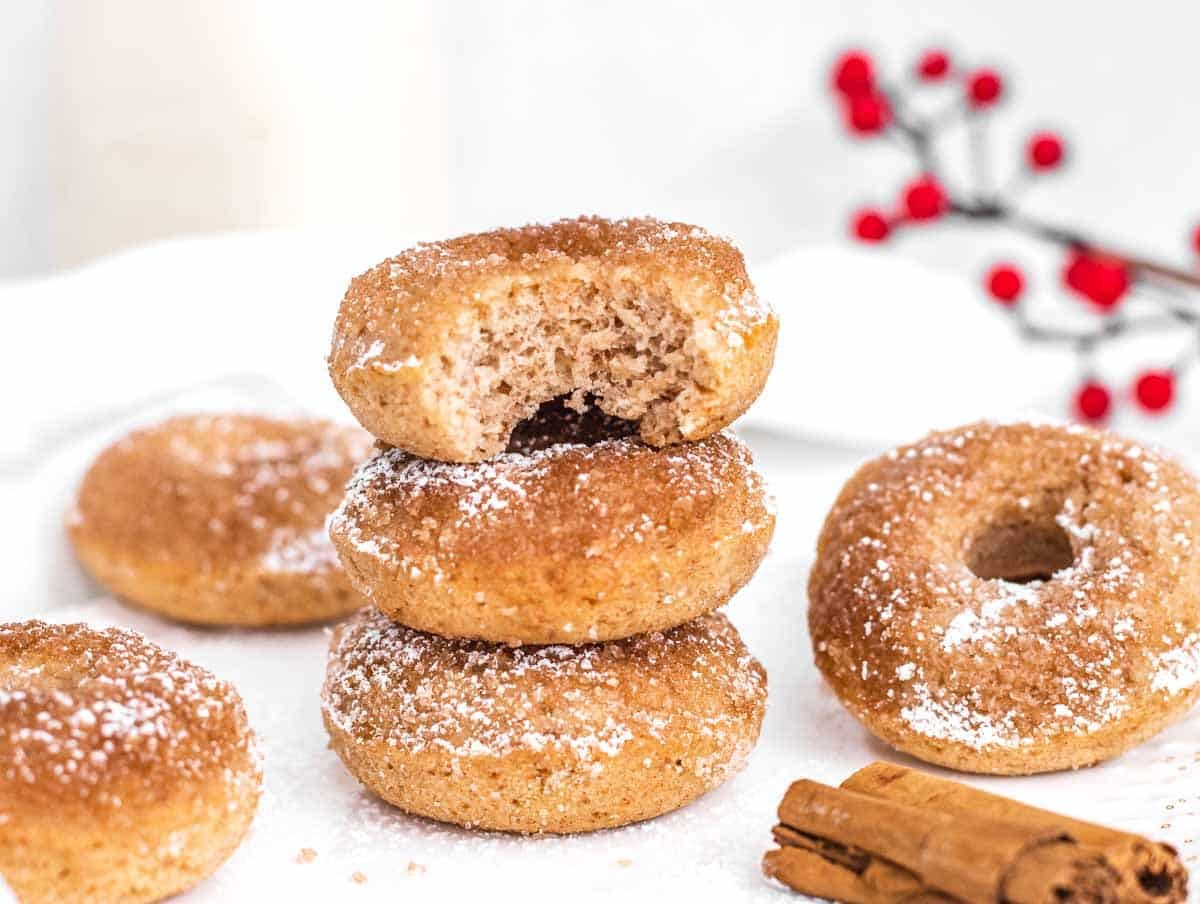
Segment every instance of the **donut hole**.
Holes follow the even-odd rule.
[[[561,396],[541,404],[535,414],[519,422],[510,436],[506,451],[510,453],[531,453],[560,444],[581,445],[594,445],[606,440],[636,435],[638,428],[637,422],[607,415],[598,406],[594,397],[589,394],[576,393]]]
[[[1142,889],[1151,897],[1162,897],[1175,889],[1175,880],[1166,870],[1156,871],[1144,867],[1138,874],[1138,882]]]
[[[966,558],[967,567],[978,577],[987,580],[997,579],[1020,584],[1049,580],[1055,573],[1072,565],[1076,557],[1068,535],[1053,519],[990,524],[969,543]]]
[[[676,412],[707,392],[704,366],[695,346],[693,323],[682,313],[687,303],[674,297],[669,289],[657,290],[625,278],[591,282],[575,275],[530,282],[503,280],[480,292],[481,322],[467,339],[473,354],[463,356],[461,370],[453,375],[470,393],[457,408],[470,414],[482,446],[502,446],[516,423],[535,414],[544,401],[587,394],[606,415],[641,424],[641,433],[657,443],[683,440]]]

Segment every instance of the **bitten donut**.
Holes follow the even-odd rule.
[[[481,461],[504,451],[513,427],[545,401],[566,394],[593,394],[603,412],[636,422],[642,439],[655,446],[706,438],[733,422],[760,393],[773,361],[778,320],[757,297],[736,247],[694,226],[651,219],[608,220],[588,217],[462,237],[413,247],[354,279],[340,304],[328,366],[336,388],[363,426],[379,439],[423,458],[462,462]]]
[[[696,443],[656,449],[622,433],[622,424],[588,409],[583,415],[547,405],[540,416],[519,426],[508,452],[481,464],[451,464],[418,459],[396,448],[382,448],[357,471],[329,528],[350,580],[365,597],[398,622],[431,633],[511,643],[571,643],[612,639],[672,627],[723,604],[751,578],[767,549],[775,522],[747,447],[727,432]]]
[[[0,871],[24,904],[73,902],[130,904],[160,900],[190,888],[213,872],[236,848],[249,827],[259,799],[262,770],[240,697],[233,687],[131,631],[29,621],[0,625]]]
[[[465,826],[525,833],[571,833],[623,825],[673,811],[722,783],[740,769],[757,739],[765,709],[766,675],[724,615],[709,614],[671,631],[602,644],[514,648],[425,634],[396,624],[371,607],[335,629],[323,693],[323,713],[333,747],[351,773],[375,794],[408,812]]]
[[[348,477],[370,451],[371,439],[360,430],[317,420],[290,421],[245,415],[180,416],[130,434],[101,453],[85,475],[66,523],[79,560],[106,589],[127,601],[186,622],[220,625],[284,625],[329,619],[356,610],[363,602],[346,580],[327,535],[325,520],[338,504]]]
[[[809,585],[809,625],[819,669],[847,708],[886,743],[929,762],[974,773],[1023,774],[1086,766],[1115,756],[1158,732],[1192,705],[1200,694],[1200,560],[1194,540],[1200,523],[1200,486],[1176,463],[1115,435],[1075,426],[980,423],[929,437],[868,463],[845,486],[824,524]]]

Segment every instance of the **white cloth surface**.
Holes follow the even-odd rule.
[[[838,308],[836,327],[805,319],[803,298],[787,299],[786,268],[804,267],[846,280],[845,306],[860,302],[873,277],[836,251],[805,251],[759,277],[784,314],[784,338],[774,385],[743,429],[778,499],[779,519],[773,549],[757,576],[727,610],[770,674],[770,708],[759,747],[741,776],[685,810],[638,826],[581,837],[528,839],[462,831],[407,817],[362,792],[326,746],[317,703],[328,633],[322,627],[275,632],[198,630],[169,623],[107,599],[73,563],[61,519],[77,480],[95,451],[133,425],[183,410],[313,411],[346,418],[321,365],[332,317],[347,277],[404,243],[358,237],[267,235],[194,240],[145,249],[51,281],[4,287],[0,303],[18,322],[3,376],[18,417],[0,449],[0,487],[9,517],[3,520],[7,570],[0,595],[0,618],[41,617],[130,626],[238,684],[266,752],[266,795],[250,836],[226,866],[184,899],[197,902],[260,899],[363,901],[440,900],[599,901],[620,893],[642,901],[657,893],[706,900],[788,900],[758,872],[778,801],[790,780],[803,776],[834,783],[874,758],[901,758],[874,741],[823,687],[812,662],[805,620],[805,583],[816,531],[839,486],[870,448],[924,431],[910,422],[946,423],[983,414],[905,395],[897,380],[933,388],[936,369],[914,366],[907,378],[881,369],[875,405],[848,379],[857,419],[804,391],[818,355],[853,367],[897,344],[886,336],[862,338],[854,310]],[[1080,772],[1020,779],[965,778],[982,787],[1171,841],[1194,869],[1200,859],[1200,712],[1112,763]],[[1004,348],[954,358],[955,369],[969,365]],[[925,272],[904,277],[927,286],[941,282]],[[312,863],[296,862],[302,847],[317,851]]]
[[[279,231],[181,239],[142,247],[51,278],[0,285],[0,302],[11,339],[0,364],[10,415],[7,429],[0,432],[0,469],[43,446],[61,443],[70,432],[218,378],[270,382],[311,410],[346,420],[348,414],[333,390],[323,364],[338,303],[350,277],[415,240],[413,236],[345,231]],[[1077,375],[1068,350],[1021,343],[1000,312],[983,300],[979,289],[960,277],[929,269],[885,250],[832,245],[803,247],[750,268],[761,295],[778,309],[782,323],[776,366],[765,393],[744,419],[747,424],[871,450],[916,438],[933,427],[947,427],[985,416],[1064,415]],[[1200,414],[1185,401],[1174,416],[1149,418],[1126,412],[1113,426],[1186,455],[1200,455]],[[1192,368],[1182,390],[1200,391],[1200,369]]]

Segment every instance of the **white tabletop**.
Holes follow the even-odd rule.
[[[216,875],[185,897],[189,901],[249,900],[261,897],[337,901],[459,900],[584,901],[667,893],[704,900],[789,900],[758,872],[779,799],[790,780],[803,776],[834,783],[872,759],[899,758],[870,737],[823,687],[813,663],[805,623],[805,583],[816,531],[840,484],[867,453],[912,427],[913,418],[940,419],[927,400],[903,417],[901,395],[854,418],[830,405],[820,417],[802,355],[815,356],[836,339],[852,357],[853,335],[820,342],[787,294],[787,267],[847,269],[833,252],[804,253],[761,278],[784,311],[785,354],[760,412],[741,427],[778,499],[779,519],[773,548],[756,577],[727,610],[770,675],[770,706],[761,741],[746,770],[727,785],[678,813],[629,828],[570,838],[525,839],[454,829],[407,816],[364,793],[327,748],[317,703],[328,633],[322,628],[270,632],[195,630],[130,609],[105,597],[74,564],[60,523],[79,474],[98,449],[131,426],[184,410],[309,411],[347,417],[328,384],[322,361],[332,315],[347,277],[400,244],[268,234],[193,241],[148,249],[48,282],[0,289],[0,301],[23,326],[1,373],[16,407],[16,427],[0,444],[0,491],[9,517],[2,520],[7,568],[0,590],[0,615],[7,620],[34,616],[130,626],[233,681],[242,692],[266,752],[266,793],[248,840]],[[1110,764],[1080,772],[1020,779],[964,779],[1002,793],[1167,840],[1179,847],[1189,867],[1200,863],[1200,713]],[[296,860],[305,847],[317,852],[311,863]],[[931,369],[913,369],[914,380],[930,380]],[[871,355],[883,355],[887,344],[872,340]]]

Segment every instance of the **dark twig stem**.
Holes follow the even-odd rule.
[[[991,189],[986,143],[985,118],[978,113],[967,112],[970,138],[973,188],[969,198],[948,197],[948,213],[969,219],[1005,226],[1064,247],[1123,263],[1138,276],[1166,284],[1200,288],[1200,273],[1167,264],[1124,250],[1087,236],[1075,229],[1039,220],[1017,210],[1009,200],[1003,200],[1002,195],[1010,198],[1026,181],[1015,177],[1009,186],[1014,190],[996,194]],[[892,91],[887,95],[895,110],[894,125],[911,147],[922,171],[942,181],[934,143],[937,129],[947,117],[924,120],[915,118]]]
[[[1133,400],[1146,412],[1165,412],[1172,404],[1178,375],[1200,363],[1200,268],[1189,269],[1134,252],[1075,227],[1044,219],[1024,211],[1023,199],[1029,189],[1066,160],[1066,144],[1055,131],[1041,131],[1029,137],[1020,166],[995,172],[988,141],[993,109],[1005,92],[1003,75],[987,67],[969,69],[952,64],[946,50],[934,47],[922,54],[908,74],[887,85],[877,81],[871,56],[857,49],[844,52],[833,69],[832,87],[842,102],[848,130],[860,136],[883,136],[905,150],[917,168],[895,207],[864,207],[855,213],[852,232],[861,242],[885,242],[893,232],[949,221],[1007,230],[1059,250],[1064,287],[1088,303],[1095,317],[1057,322],[1042,318],[1026,298],[1026,273],[1015,261],[995,261],[984,279],[988,293],[1007,313],[1013,326],[1025,340],[1071,348],[1080,366],[1080,379],[1072,399],[1076,416],[1087,421],[1103,421],[1119,398],[1097,369],[1103,350],[1131,336],[1155,332],[1185,351],[1139,371],[1130,387]],[[943,170],[942,144],[962,126],[966,145],[965,172]],[[935,107],[915,103],[916,91],[936,90],[939,83],[960,92]],[[1200,228],[1192,241],[1200,251]]]

